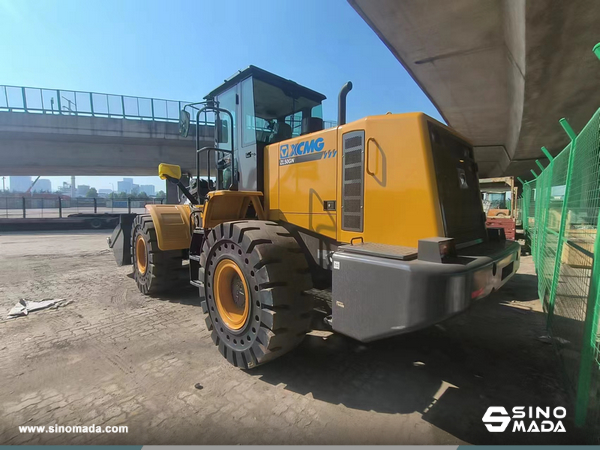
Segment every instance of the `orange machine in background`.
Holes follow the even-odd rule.
[[[479,179],[484,210],[486,214],[486,226],[496,228],[504,228],[506,239],[515,240],[516,234],[516,210],[517,189],[515,186],[514,177],[498,177],[496,178]]]

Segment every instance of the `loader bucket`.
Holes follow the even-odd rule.
[[[132,264],[131,245],[131,239],[132,225],[136,214],[121,214],[119,217],[119,222],[112,234],[107,240],[110,249],[112,249],[117,265],[120,266]]]

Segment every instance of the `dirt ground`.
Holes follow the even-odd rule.
[[[367,345],[328,332],[313,332],[296,351],[255,370],[243,371],[229,365],[214,346],[205,327],[195,290],[186,286],[159,299],[140,295],[127,267],[117,267],[105,241],[110,231],[6,233],[0,235],[0,385],[0,444],[272,444],[279,443],[294,444],[562,444],[587,442],[586,434],[572,425],[573,408],[562,386],[561,371],[552,346],[538,338],[546,334],[531,259],[524,256],[520,271],[501,291],[475,304],[469,311],[432,328]],[[488,406],[566,406],[565,433],[488,433],[481,419]],[[24,425],[128,425],[128,434],[21,434],[17,426]],[[27,317],[5,320],[8,311],[20,299],[65,298],[73,302],[59,309],[33,312]]]

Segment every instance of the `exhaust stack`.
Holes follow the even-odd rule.
[[[338,126],[346,124],[346,98],[348,93],[352,90],[353,86],[351,81],[348,81],[342,88],[339,94],[338,101]]]

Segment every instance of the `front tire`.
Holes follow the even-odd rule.
[[[159,249],[155,228],[150,214],[142,214],[135,217],[132,227],[132,250],[134,277],[139,290],[146,295],[152,295],[166,290],[182,281],[182,262],[183,258],[181,250],[163,251]]]
[[[200,259],[199,280],[203,281],[204,287],[200,289],[201,305],[214,343],[226,359],[235,366],[246,369],[258,366],[289,352],[301,342],[309,329],[311,318],[311,297],[304,292],[312,287],[308,264],[298,242],[285,228],[274,222],[248,221],[223,223],[209,233],[204,243]]]

